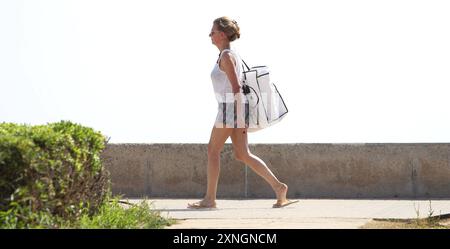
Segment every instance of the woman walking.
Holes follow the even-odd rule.
[[[279,181],[263,161],[249,151],[247,134],[248,122],[248,106],[242,91],[241,78],[243,71],[238,53],[230,48],[230,43],[240,37],[240,31],[237,22],[227,17],[221,17],[214,20],[212,28],[209,35],[213,44],[219,49],[220,53],[217,61],[211,75],[213,86],[219,105],[219,111],[216,117],[215,125],[212,130],[208,147],[207,190],[204,199],[198,202],[188,204],[189,208],[216,208],[216,195],[220,169],[220,154],[226,140],[231,137],[234,152],[236,159],[243,162],[270,184],[276,195],[277,201],[272,207],[282,207],[294,203],[286,198],[288,187],[287,185]]]

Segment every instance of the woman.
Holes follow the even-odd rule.
[[[272,207],[283,207],[296,201],[289,201],[286,197],[288,186],[278,180],[262,160],[250,152],[248,146],[247,132],[248,124],[248,105],[241,90],[242,65],[238,54],[234,51],[230,49],[230,43],[240,37],[239,27],[235,21],[227,17],[222,17],[214,20],[210,35],[213,44],[220,50],[219,58],[211,74],[214,89],[219,105],[219,111],[217,115],[215,124],[213,128],[208,146],[207,189],[204,199],[198,202],[188,204],[189,208],[216,208],[216,195],[220,169],[220,154],[226,140],[231,136],[235,156],[237,160],[241,161],[247,165],[270,184],[276,195],[277,201]]]

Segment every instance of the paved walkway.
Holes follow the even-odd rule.
[[[218,209],[195,210],[187,209],[187,203],[198,201],[198,199],[150,199],[153,208],[161,212],[161,216],[174,218],[178,220],[178,224],[173,225],[168,228],[180,229],[191,228],[197,229],[216,228],[283,229],[288,228],[358,228],[375,218],[397,218],[401,219],[421,217],[428,217],[430,210],[430,202],[426,200],[342,200],[316,199],[300,199],[300,202],[291,205],[280,209],[273,209],[272,204],[276,201],[271,199],[217,200]],[[450,214],[450,200],[431,200],[431,208],[433,215]],[[129,199],[128,201],[135,203],[143,200],[137,199]]]

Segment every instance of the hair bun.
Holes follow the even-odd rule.
[[[237,23],[235,20],[225,16],[221,17],[214,20],[214,23],[220,31],[224,32],[229,40],[231,42],[235,40],[240,38],[240,29]]]

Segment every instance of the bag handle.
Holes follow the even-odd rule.
[[[254,92],[256,97],[257,97],[257,102],[255,106],[257,106],[259,103],[259,97],[254,88],[250,86],[245,83],[246,79],[246,75],[244,72],[244,81],[242,87],[244,95],[248,98],[247,96],[250,92],[250,88]],[[242,58],[241,59],[242,63],[243,61],[242,69],[243,67],[243,71],[245,71],[244,64],[247,69],[247,71],[250,71],[250,68]]]
[[[242,66],[244,71],[245,71],[244,64],[247,69],[247,71],[250,71],[250,69],[248,65],[247,65],[243,59],[240,60],[244,63],[243,64]]]
[[[242,67],[243,71],[244,79],[244,83],[245,85],[246,78],[246,74],[244,72],[246,71],[245,68],[246,66],[248,72],[249,70],[250,72],[250,68],[249,67],[243,59],[241,58],[242,63],[243,61]],[[244,66],[245,64],[245,67]]]

